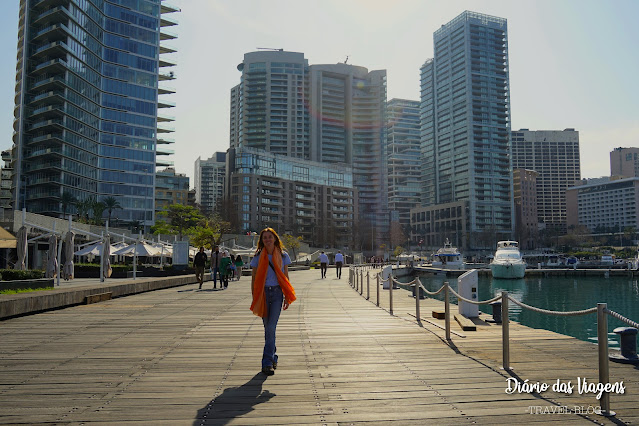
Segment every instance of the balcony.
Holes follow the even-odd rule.
[[[166,40],[173,40],[177,38],[177,35],[173,33],[163,30],[162,30],[160,34],[160,39],[161,41]]]
[[[163,27],[167,27],[174,26],[178,25],[178,21],[175,19],[164,16],[161,16],[160,19],[160,26]]]
[[[57,73],[64,72],[67,67],[66,61],[60,58],[55,58],[38,64],[33,70],[31,74],[36,75],[48,73]]]
[[[166,87],[160,87],[162,86],[158,87],[158,93],[159,95],[172,94],[176,93],[176,91],[174,89]]]
[[[161,14],[178,12],[181,11],[177,6],[174,6],[164,2],[162,2],[160,8],[160,12]]]
[[[174,61],[172,61],[162,58],[160,58],[159,61],[159,67],[172,67],[177,65],[178,64]]]
[[[163,126],[163,127],[158,126],[157,129],[157,133],[171,133],[175,132],[175,129],[172,127]]]
[[[158,136],[157,143],[160,144],[173,144],[175,143],[175,139],[162,136]]]
[[[159,73],[159,80],[161,81],[174,80],[175,78],[175,73],[172,71],[171,71],[167,73]]]
[[[178,51],[174,49],[164,45],[160,45],[159,53],[161,54],[165,54],[174,53]]]
[[[161,99],[158,99],[158,108],[171,108],[176,106],[176,103],[174,102]]]
[[[46,26],[50,23],[61,23],[66,21],[69,19],[70,15],[69,11],[63,6],[57,6],[57,7],[47,10],[41,14],[36,17],[33,22],[33,25],[38,26]]]

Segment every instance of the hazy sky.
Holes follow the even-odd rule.
[[[181,24],[166,30],[179,34],[178,40],[162,43],[178,49],[178,53],[164,56],[179,62],[173,69],[178,79],[164,84],[176,89],[178,93],[164,98],[177,102],[177,107],[160,111],[175,118],[174,160],[177,171],[193,177],[195,159],[228,149],[230,88],[239,83],[240,73],[236,68],[245,53],[264,47],[304,53],[310,64],[331,64],[344,61],[367,69],[387,69],[388,97],[419,100],[419,68],[433,53],[433,32],[466,9],[508,19],[512,129],[549,130],[577,129],[580,134],[582,178],[609,175],[609,152],[616,147],[639,147],[639,26],[636,21],[639,11],[639,1],[633,0],[475,0],[471,1],[407,0],[224,0],[169,0],[171,4],[180,7],[182,12],[169,15]],[[11,147],[18,12],[19,0],[3,0],[4,11],[0,18],[0,38],[4,60],[0,61],[0,127],[4,132],[0,149]]]

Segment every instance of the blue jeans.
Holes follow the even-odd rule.
[[[278,358],[276,354],[276,327],[282,308],[284,298],[281,288],[278,286],[265,286],[264,289],[265,293],[267,313],[263,320],[265,336],[265,342],[262,361],[262,368],[272,366],[274,362],[277,362]]]
[[[218,267],[214,267],[212,268],[213,274],[212,272],[213,277],[214,287],[216,286],[217,278],[217,277],[219,273],[219,269]],[[220,277],[220,282],[222,282],[221,279]]]

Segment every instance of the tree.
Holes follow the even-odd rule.
[[[196,228],[192,234],[192,241],[194,245],[201,246],[212,249],[213,248],[221,243],[222,237],[225,233],[229,233],[231,230],[231,224],[221,218],[217,213],[213,217],[203,220],[197,228]]]
[[[401,254],[405,252],[405,250],[404,248],[400,246],[396,246],[393,253],[394,257],[396,257],[396,258],[401,255]]]
[[[108,223],[110,224],[112,212],[117,209],[122,209],[122,207],[115,197],[110,196],[105,198],[102,201],[105,206],[106,209],[108,214]]]
[[[204,217],[199,210],[192,206],[187,206],[179,204],[173,204],[168,206],[165,210],[159,213],[159,215],[166,217],[169,222],[165,222],[166,228],[158,227],[158,222],[152,229],[154,234],[166,233],[171,234],[177,234],[181,240],[184,234],[192,235],[196,231],[196,227],[204,221]],[[159,230],[167,231],[169,232],[159,232]],[[164,222],[160,220],[159,222]]]
[[[102,217],[103,213],[106,208],[105,204],[103,202],[99,202],[94,199],[92,199],[92,203],[91,208],[93,215],[93,220],[96,225],[101,225],[102,221]]]
[[[286,248],[292,249],[293,255],[292,259],[294,260],[297,258],[296,251],[300,246],[300,242],[304,239],[300,236],[296,237],[290,234],[285,234],[281,236],[282,242]]]
[[[89,213],[91,210],[93,203],[93,198],[86,198],[75,203],[78,215],[78,220],[88,222]]]
[[[67,212],[68,207],[74,205],[78,202],[75,196],[74,197],[71,193],[64,191],[61,197],[61,202],[63,213],[63,217],[65,217]]]

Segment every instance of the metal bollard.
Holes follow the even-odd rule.
[[[502,303],[501,307],[502,313],[502,366],[504,370],[510,370],[509,343],[509,327],[508,304],[508,292],[503,290],[502,295]]]
[[[417,296],[415,297],[416,303],[416,319],[418,323],[421,323],[420,305],[420,301],[421,297],[418,297],[422,294],[421,288],[421,284],[418,278],[417,277],[415,284],[416,294]]]
[[[376,273],[376,281],[377,283],[376,287],[376,291],[377,299],[376,306],[379,307],[380,303],[380,277],[379,273]]]
[[[367,274],[367,295],[366,299],[369,300],[370,300],[370,274],[371,273]]]
[[[631,327],[617,327],[612,331],[620,336],[620,353],[610,354],[609,359],[614,362],[634,364],[639,364],[639,357],[637,356],[636,341],[636,337],[638,332],[637,328]]]
[[[609,383],[608,340],[607,313],[606,315],[607,303],[597,303],[597,325],[598,347],[599,371],[599,383],[604,384]],[[616,415],[616,412],[610,410],[610,396],[609,392],[603,392],[600,400],[601,410],[600,414],[606,417],[611,417]]]
[[[393,282],[392,271],[389,275],[388,279],[389,283],[389,311],[392,316],[393,314],[393,290],[394,284]]]
[[[502,310],[501,312],[502,302],[500,301],[496,301],[491,303],[490,304],[492,308],[492,319],[486,319],[486,322],[500,324],[502,323]]]
[[[443,283],[445,287],[444,291],[445,307],[445,332],[446,340],[449,341],[451,340],[450,325],[450,311],[449,288],[449,282],[447,281]]]

